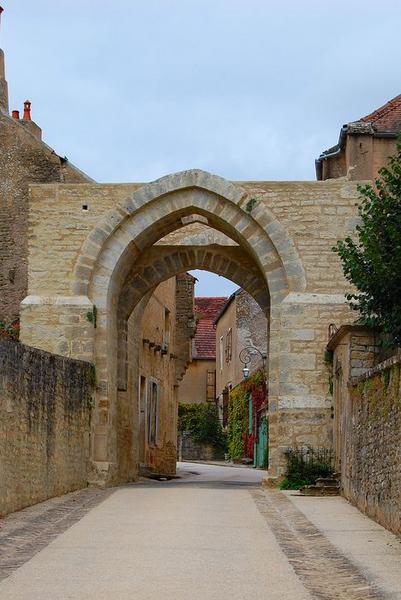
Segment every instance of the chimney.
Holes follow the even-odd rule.
[[[4,52],[0,48],[0,110],[8,114],[9,110],[8,93],[8,87],[7,82],[5,78],[5,67]],[[1,20],[1,15],[4,10],[0,5],[0,18]]]
[[[13,110],[12,113],[12,117],[13,119],[18,121],[20,119],[20,115],[19,110]]]
[[[26,121],[31,121],[31,102],[28,100],[27,99],[24,103],[24,107],[23,120]]]
[[[29,130],[32,135],[41,140],[42,138],[42,131],[38,125],[31,119],[31,103],[28,99],[24,103],[23,119],[18,121]],[[17,112],[19,111],[14,111]]]

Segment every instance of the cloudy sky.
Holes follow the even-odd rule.
[[[314,179],[314,160],[323,149],[337,143],[340,125],[363,116],[401,92],[399,35],[401,20],[401,0],[274,0],[39,0],[0,0],[4,8],[0,43],[6,53],[11,108],[21,108],[26,97],[32,101],[33,117],[43,129],[45,141],[99,182],[149,181],[176,170],[198,167],[231,179],[294,180]]]

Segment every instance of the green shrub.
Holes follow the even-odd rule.
[[[306,485],[313,485],[318,477],[329,477],[333,472],[333,452],[329,449],[323,448],[313,449],[311,446],[306,448],[289,448],[286,452],[287,467],[285,477],[280,485],[280,489],[298,489]]]
[[[225,449],[225,438],[218,415],[217,407],[213,403],[197,404],[188,404],[180,403],[178,409],[178,430],[179,434],[190,433],[194,441],[201,444],[211,444],[221,449]]]

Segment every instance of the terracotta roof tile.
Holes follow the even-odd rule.
[[[194,341],[194,359],[207,358],[212,360],[216,358],[216,340],[215,335],[214,320],[221,309],[224,305],[227,299],[226,297],[195,297],[195,312],[197,319],[197,326]]]
[[[396,133],[401,132],[401,94],[400,94],[385,104],[368,115],[359,120],[366,123],[371,123],[373,127],[377,132]]]

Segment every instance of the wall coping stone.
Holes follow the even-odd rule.
[[[401,349],[399,349],[396,354],[375,366],[369,369],[361,375],[351,378],[349,383],[349,387],[355,387],[359,383],[365,381],[386,370],[398,364],[401,364]]]
[[[373,335],[378,332],[378,330],[363,325],[353,324],[347,324],[345,325],[341,325],[335,333],[329,340],[327,346],[327,350],[332,351],[337,347],[342,340],[348,333],[355,332],[371,334]]]

